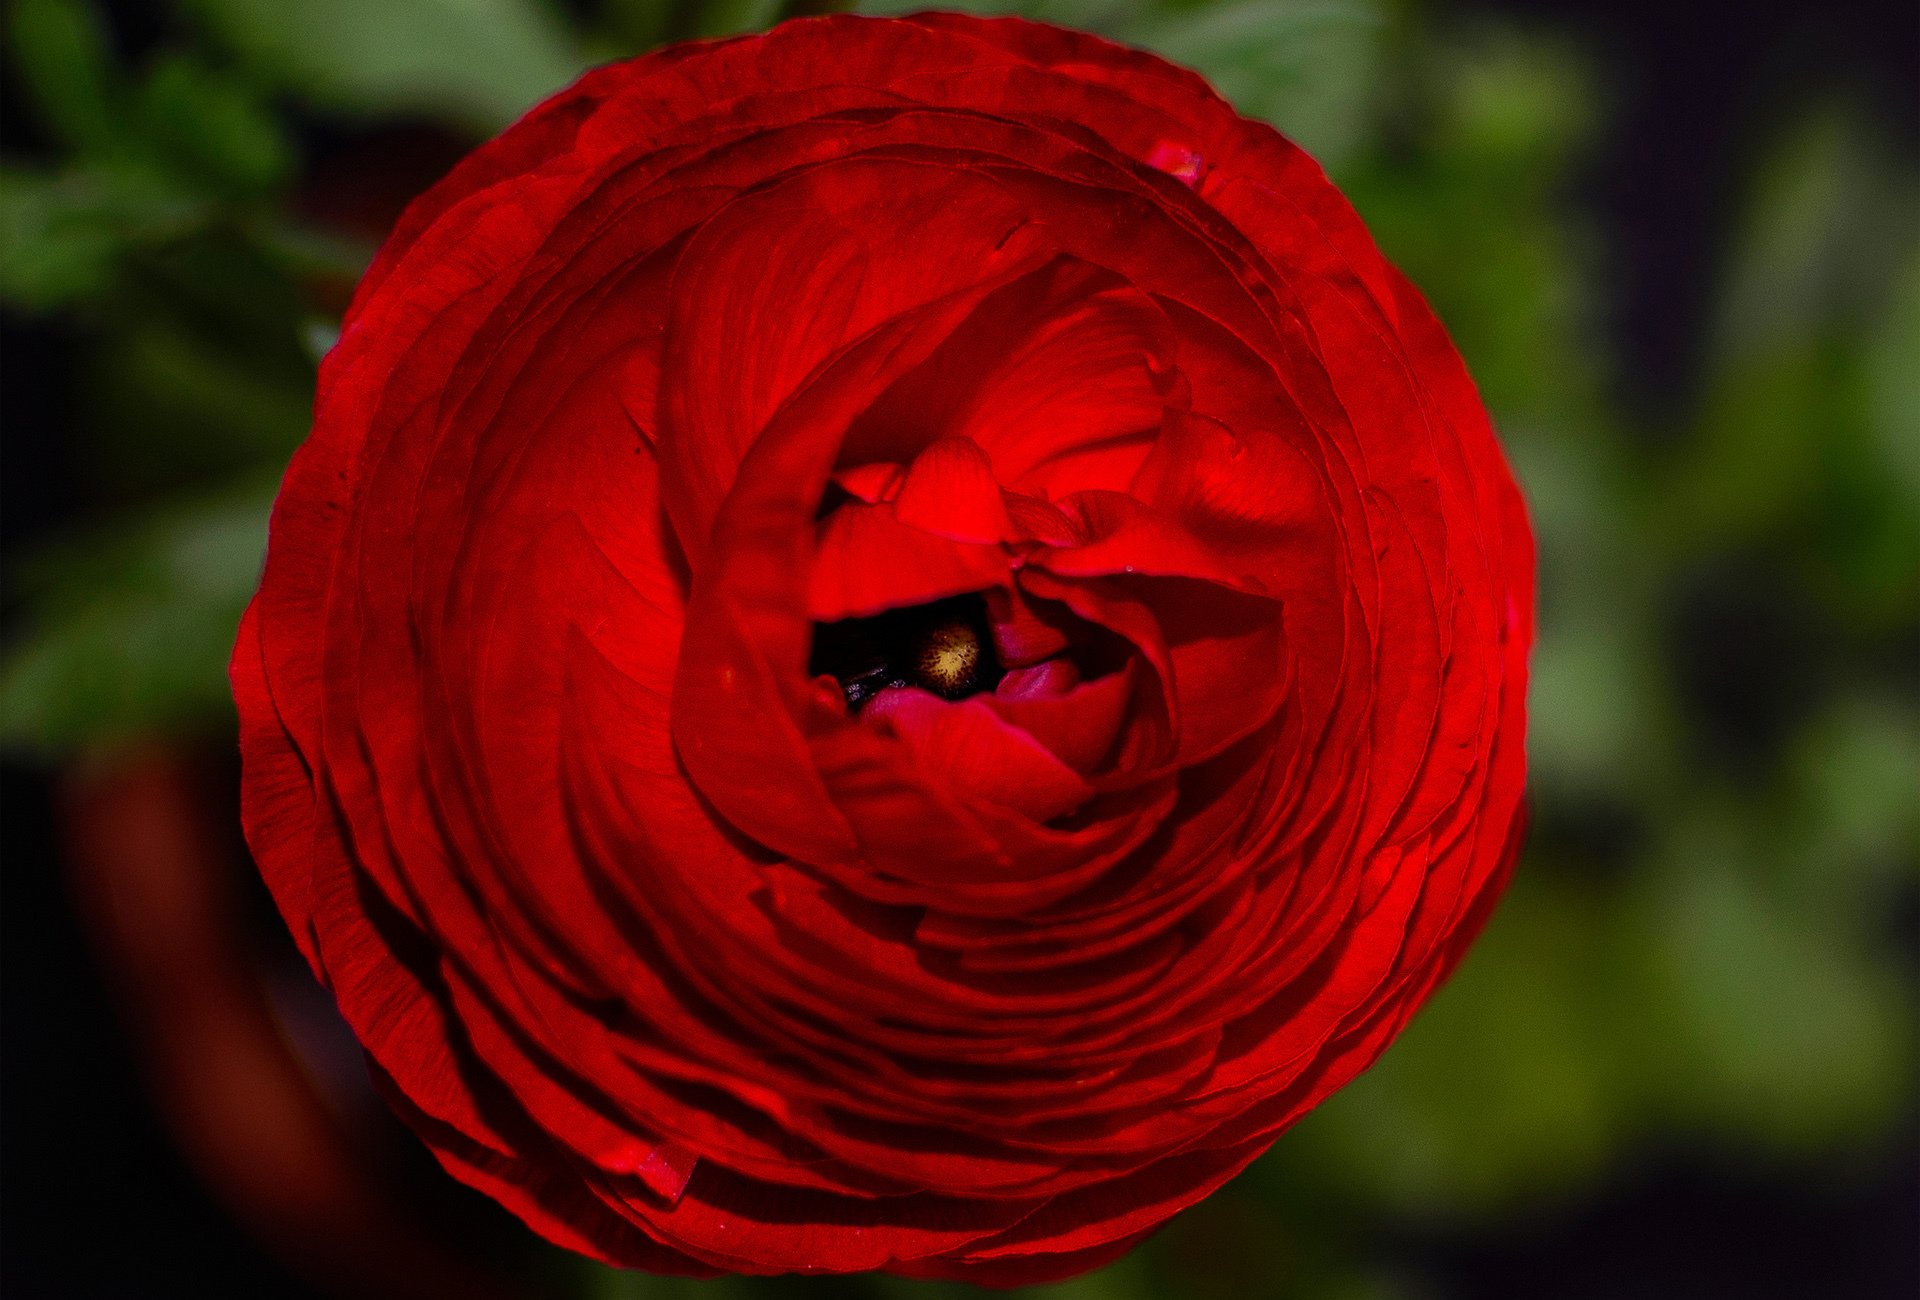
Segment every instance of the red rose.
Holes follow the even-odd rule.
[[[561,1243],[615,1263],[682,1272],[875,1269],[1003,1283],[1060,1278],[1109,1259],[1240,1170],[1294,1120],[1372,1061],[1459,957],[1505,881],[1518,835],[1533,558],[1520,500],[1466,373],[1431,313],[1309,158],[1174,66],[1087,36],[1026,23],[941,16],[797,21],[765,36],[677,47],[593,73],[472,156],[409,210],[359,289],[275,511],[267,571],[235,652],[249,842],[300,945],[365,1045],[383,1089],[449,1168]]]

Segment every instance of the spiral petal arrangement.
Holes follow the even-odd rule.
[[[1519,840],[1534,558],[1522,504],[1466,371],[1431,312],[1307,155],[1156,57],[1035,23],[938,16],[799,20],[757,37],[675,47],[591,73],[474,154],[410,208],[364,279],[321,377],[314,427],[281,488],[264,577],[234,654],[248,842],[303,951],[362,1041],[381,1088],[447,1167],[564,1245],[617,1264],[682,1273],[871,1270],[1009,1284],[1065,1277],[1106,1261],[1229,1178],[1378,1055],[1458,959],[1501,892]]]

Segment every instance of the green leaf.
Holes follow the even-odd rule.
[[[1799,122],[1763,160],[1717,313],[1709,367],[1692,436],[1673,452],[1659,525],[1675,546],[1698,554],[1766,544],[1788,548],[1800,577],[1845,623],[1894,628],[1920,607],[1912,557],[1920,545],[1920,458],[1913,455],[1912,334],[1917,270],[1912,216],[1920,199],[1920,174],[1867,125],[1844,111],[1826,109]]]
[[[125,241],[113,217],[112,209],[95,187],[82,178],[62,178],[10,168],[0,175],[0,299],[27,310],[46,310],[99,292],[108,284]]]
[[[992,16],[1013,15],[1109,34],[1117,20],[1138,11],[1140,6],[1132,0],[962,0],[944,7],[959,12]],[[859,0],[855,11],[876,16],[896,16],[912,13],[929,7],[916,0]]]
[[[1631,1007],[1614,997],[1608,973],[1617,960],[1616,918],[1593,896],[1528,867],[1522,869],[1502,907],[1461,967],[1374,1067],[1301,1122],[1267,1159],[1281,1173],[1311,1184],[1316,1196],[1347,1195],[1370,1207],[1383,1203],[1421,1219],[1482,1215],[1567,1188],[1603,1165],[1624,1121],[1610,1057],[1630,1049]]]
[[[1910,250],[1894,278],[1895,296],[1868,342],[1865,357],[1869,425],[1877,471],[1883,473],[1909,513],[1920,517],[1920,436],[1920,366],[1913,362],[1920,355],[1920,247]]]
[[[251,232],[261,248],[278,259],[289,274],[302,277],[331,278],[354,282],[364,273],[374,254],[374,246],[361,240],[282,219],[267,223]]]
[[[1196,4],[1151,3],[1147,0],[967,0],[950,8],[978,14],[1010,14],[1090,31],[1121,42],[1145,48],[1201,73],[1244,113],[1271,122],[1328,165],[1361,146],[1368,124],[1387,25],[1383,0],[1204,0]],[[894,16],[926,8],[920,0],[858,0],[858,12]]]
[[[585,64],[572,38],[547,6],[532,0],[203,0],[192,0],[192,7],[225,45],[272,82],[321,106],[357,114],[426,113],[490,133],[574,78]]]
[[[65,143],[84,151],[107,153],[116,149],[120,132],[119,87],[105,35],[95,12],[84,0],[17,0],[11,7],[9,35],[22,88],[42,123]]]
[[[278,323],[272,330],[248,346],[228,335],[209,333],[181,312],[142,314],[106,332],[80,372],[88,388],[78,410],[92,434],[85,459],[101,489],[120,499],[152,499],[156,494],[195,488],[286,457],[308,429],[313,383],[312,365],[298,317]]]
[[[131,248],[172,238],[194,227],[205,216],[205,204],[153,172],[131,165],[54,174],[18,168],[0,169],[0,300],[29,311],[46,311],[101,294],[112,285],[120,259]]]
[[[1201,73],[1244,113],[1271,122],[1326,164],[1351,152],[1359,143],[1371,104],[1385,23],[1380,6],[1370,0],[1235,0],[1169,11],[1117,24],[1115,35]]]
[[[627,52],[649,48],[664,41],[673,7],[665,0],[602,0],[598,39],[610,47],[604,50],[596,48],[595,53],[609,58],[618,57],[616,51]]]
[[[1508,31],[1479,34],[1470,41],[1440,47],[1428,72],[1439,84],[1444,104],[1434,125],[1434,150],[1453,169],[1471,171],[1520,191],[1542,191],[1558,182],[1595,128],[1595,107],[1604,95],[1579,51],[1548,36]]]
[[[780,0],[707,0],[698,9],[698,22],[692,34],[701,37],[721,36],[762,29],[778,20],[781,7]]]
[[[154,517],[131,529],[42,556],[26,575],[30,629],[25,639],[0,655],[0,743],[53,752],[147,734],[219,725],[231,710],[224,672],[239,618],[257,582],[271,498],[270,488],[252,487]]]
[[[1336,176],[1386,254],[1409,273],[1444,321],[1504,433],[1529,423],[1548,436],[1587,438],[1604,422],[1600,408],[1606,351],[1599,307],[1602,290],[1592,244],[1560,187],[1569,160],[1587,136],[1590,78],[1580,61],[1552,40],[1489,37],[1433,48],[1424,43],[1396,61],[1386,81],[1393,100],[1387,114],[1407,136],[1390,152],[1375,148],[1340,169]]]
[[[1671,774],[1668,747],[1654,742],[1666,738],[1668,717],[1660,687],[1659,665],[1647,648],[1649,637],[1636,609],[1614,622],[1591,612],[1544,630],[1534,652],[1529,692],[1528,749],[1531,781],[1541,790],[1568,796],[1639,797]]]
[[[1796,743],[1788,763],[1798,801],[1796,812],[1804,844],[1782,864],[1799,879],[1805,892],[1842,909],[1852,908],[1862,919],[1880,916],[1890,901],[1895,874],[1910,879],[1920,866],[1912,850],[1920,841],[1920,802],[1914,799],[1915,774],[1920,772],[1920,702],[1856,682],[1831,702]]]
[[[1854,113],[1833,107],[1802,118],[1762,161],[1726,274],[1714,330],[1716,361],[1723,367],[1800,349],[1835,326],[1863,326],[1881,311],[1914,249],[1914,216],[1920,201],[1920,178],[1909,161]]]
[[[1668,854],[1642,878],[1638,910],[1645,928],[1628,950],[1645,966],[1641,981],[1649,1014],[1641,1029],[1647,1085],[1689,1126],[1789,1153],[1813,1152],[1871,1140],[1904,1107],[1916,1058],[1911,989],[1897,962],[1883,959],[1844,916],[1818,915],[1779,887],[1782,873],[1768,862],[1774,839],[1750,808],[1701,806],[1675,827]]]
[[[292,166],[291,145],[277,120],[237,78],[217,71],[191,56],[177,54],[164,57],[151,72],[140,94],[138,119],[143,135],[167,161],[225,191],[245,196],[267,190],[286,178]]]

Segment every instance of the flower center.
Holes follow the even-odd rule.
[[[941,625],[928,636],[916,665],[916,677],[944,693],[962,690],[971,683],[980,659],[981,643],[976,633],[964,621]]]
[[[809,666],[811,675],[831,675],[840,685],[850,710],[856,712],[875,695],[890,687],[915,686],[951,700],[993,689],[1001,674],[988,629],[984,600],[972,594],[884,612],[876,616],[815,624]]]

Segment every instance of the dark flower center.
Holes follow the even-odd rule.
[[[856,712],[877,693],[894,686],[915,686],[951,700],[993,689],[1002,674],[988,626],[985,603],[978,595],[965,595],[918,606],[889,610],[875,616],[814,624],[809,673],[832,676],[840,685],[850,710]]]

